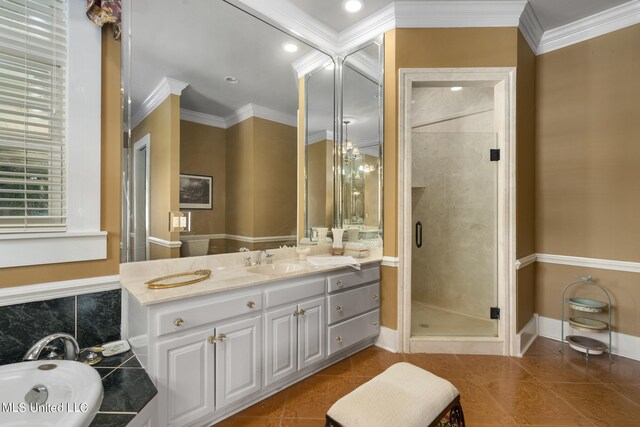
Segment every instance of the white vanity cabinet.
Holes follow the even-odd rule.
[[[379,268],[377,264],[369,264],[360,271],[345,268],[248,286],[142,306],[125,287],[123,298],[125,336],[158,389],[158,410],[152,426],[208,426],[374,343],[379,330]]]

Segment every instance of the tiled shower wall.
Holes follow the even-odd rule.
[[[66,332],[76,337],[81,348],[87,347],[111,341],[121,339],[121,289],[113,290],[81,295],[0,307],[0,365],[22,361],[23,356],[30,347],[41,338],[56,332]]]

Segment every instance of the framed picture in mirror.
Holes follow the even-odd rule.
[[[180,209],[212,209],[212,184],[213,178],[209,176],[184,174],[180,174],[180,184],[179,203]]]

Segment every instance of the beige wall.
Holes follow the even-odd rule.
[[[169,211],[179,211],[179,182],[180,160],[180,97],[176,95],[170,95],[139,124],[132,130],[132,140],[134,144],[146,135],[150,134],[150,177],[149,198],[150,202],[149,215],[149,236],[170,241],[179,241],[179,232],[169,232],[168,223],[168,217]],[[179,256],[179,249],[171,249],[150,244],[150,259],[156,259]]]
[[[211,176],[213,180],[212,193],[213,191],[212,209],[188,209],[191,213],[191,234],[225,234],[226,166],[226,129],[219,128],[182,120],[180,126],[180,173]],[[216,253],[216,242],[210,241],[211,252]]]
[[[396,29],[385,33],[385,108],[384,153],[385,157],[384,174],[384,256],[398,257],[397,238],[397,190],[398,186],[397,165],[398,104],[397,93],[399,68],[471,67],[512,67],[518,65],[518,28],[459,28],[453,29],[443,28],[433,29]],[[394,273],[388,272],[382,277],[382,287],[387,296],[382,302],[382,325],[396,330],[397,325],[391,321],[386,313],[397,313],[397,268]]]
[[[101,230],[107,231],[107,259],[101,260],[33,266],[0,269],[0,288],[41,283],[114,275],[118,274],[120,259],[120,235],[121,195],[120,191],[121,179],[121,144],[122,130],[120,41],[113,39],[111,27],[102,30],[102,82],[101,152]]]
[[[536,252],[541,253],[640,262],[640,168],[637,163],[640,158],[640,101],[640,24],[538,56],[537,62],[536,100],[537,104],[535,238]],[[560,319],[560,289],[578,275],[592,275],[611,291],[614,299],[614,330],[640,337],[638,313],[640,302],[639,274],[543,264],[537,264],[535,309],[540,315]]]
[[[322,140],[306,146],[308,194],[307,193],[308,221],[310,227],[324,227],[331,228],[333,220],[333,150],[334,140]]]
[[[252,155],[254,118],[252,117],[237,124],[227,129],[226,172],[227,193],[226,208],[226,233],[232,235],[253,236],[253,200],[254,184],[253,177],[254,159]]]

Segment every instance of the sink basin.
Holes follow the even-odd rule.
[[[247,268],[246,271],[257,274],[278,275],[291,273],[300,271],[304,268],[301,265],[292,263],[277,263],[273,264],[258,265],[253,267]]]
[[[36,426],[51,427],[55,426],[74,427],[88,426],[96,415],[103,398],[103,388],[100,376],[94,368],[79,362],[63,360],[46,361],[31,361],[0,366],[0,398],[2,413],[0,423],[3,427]]]

